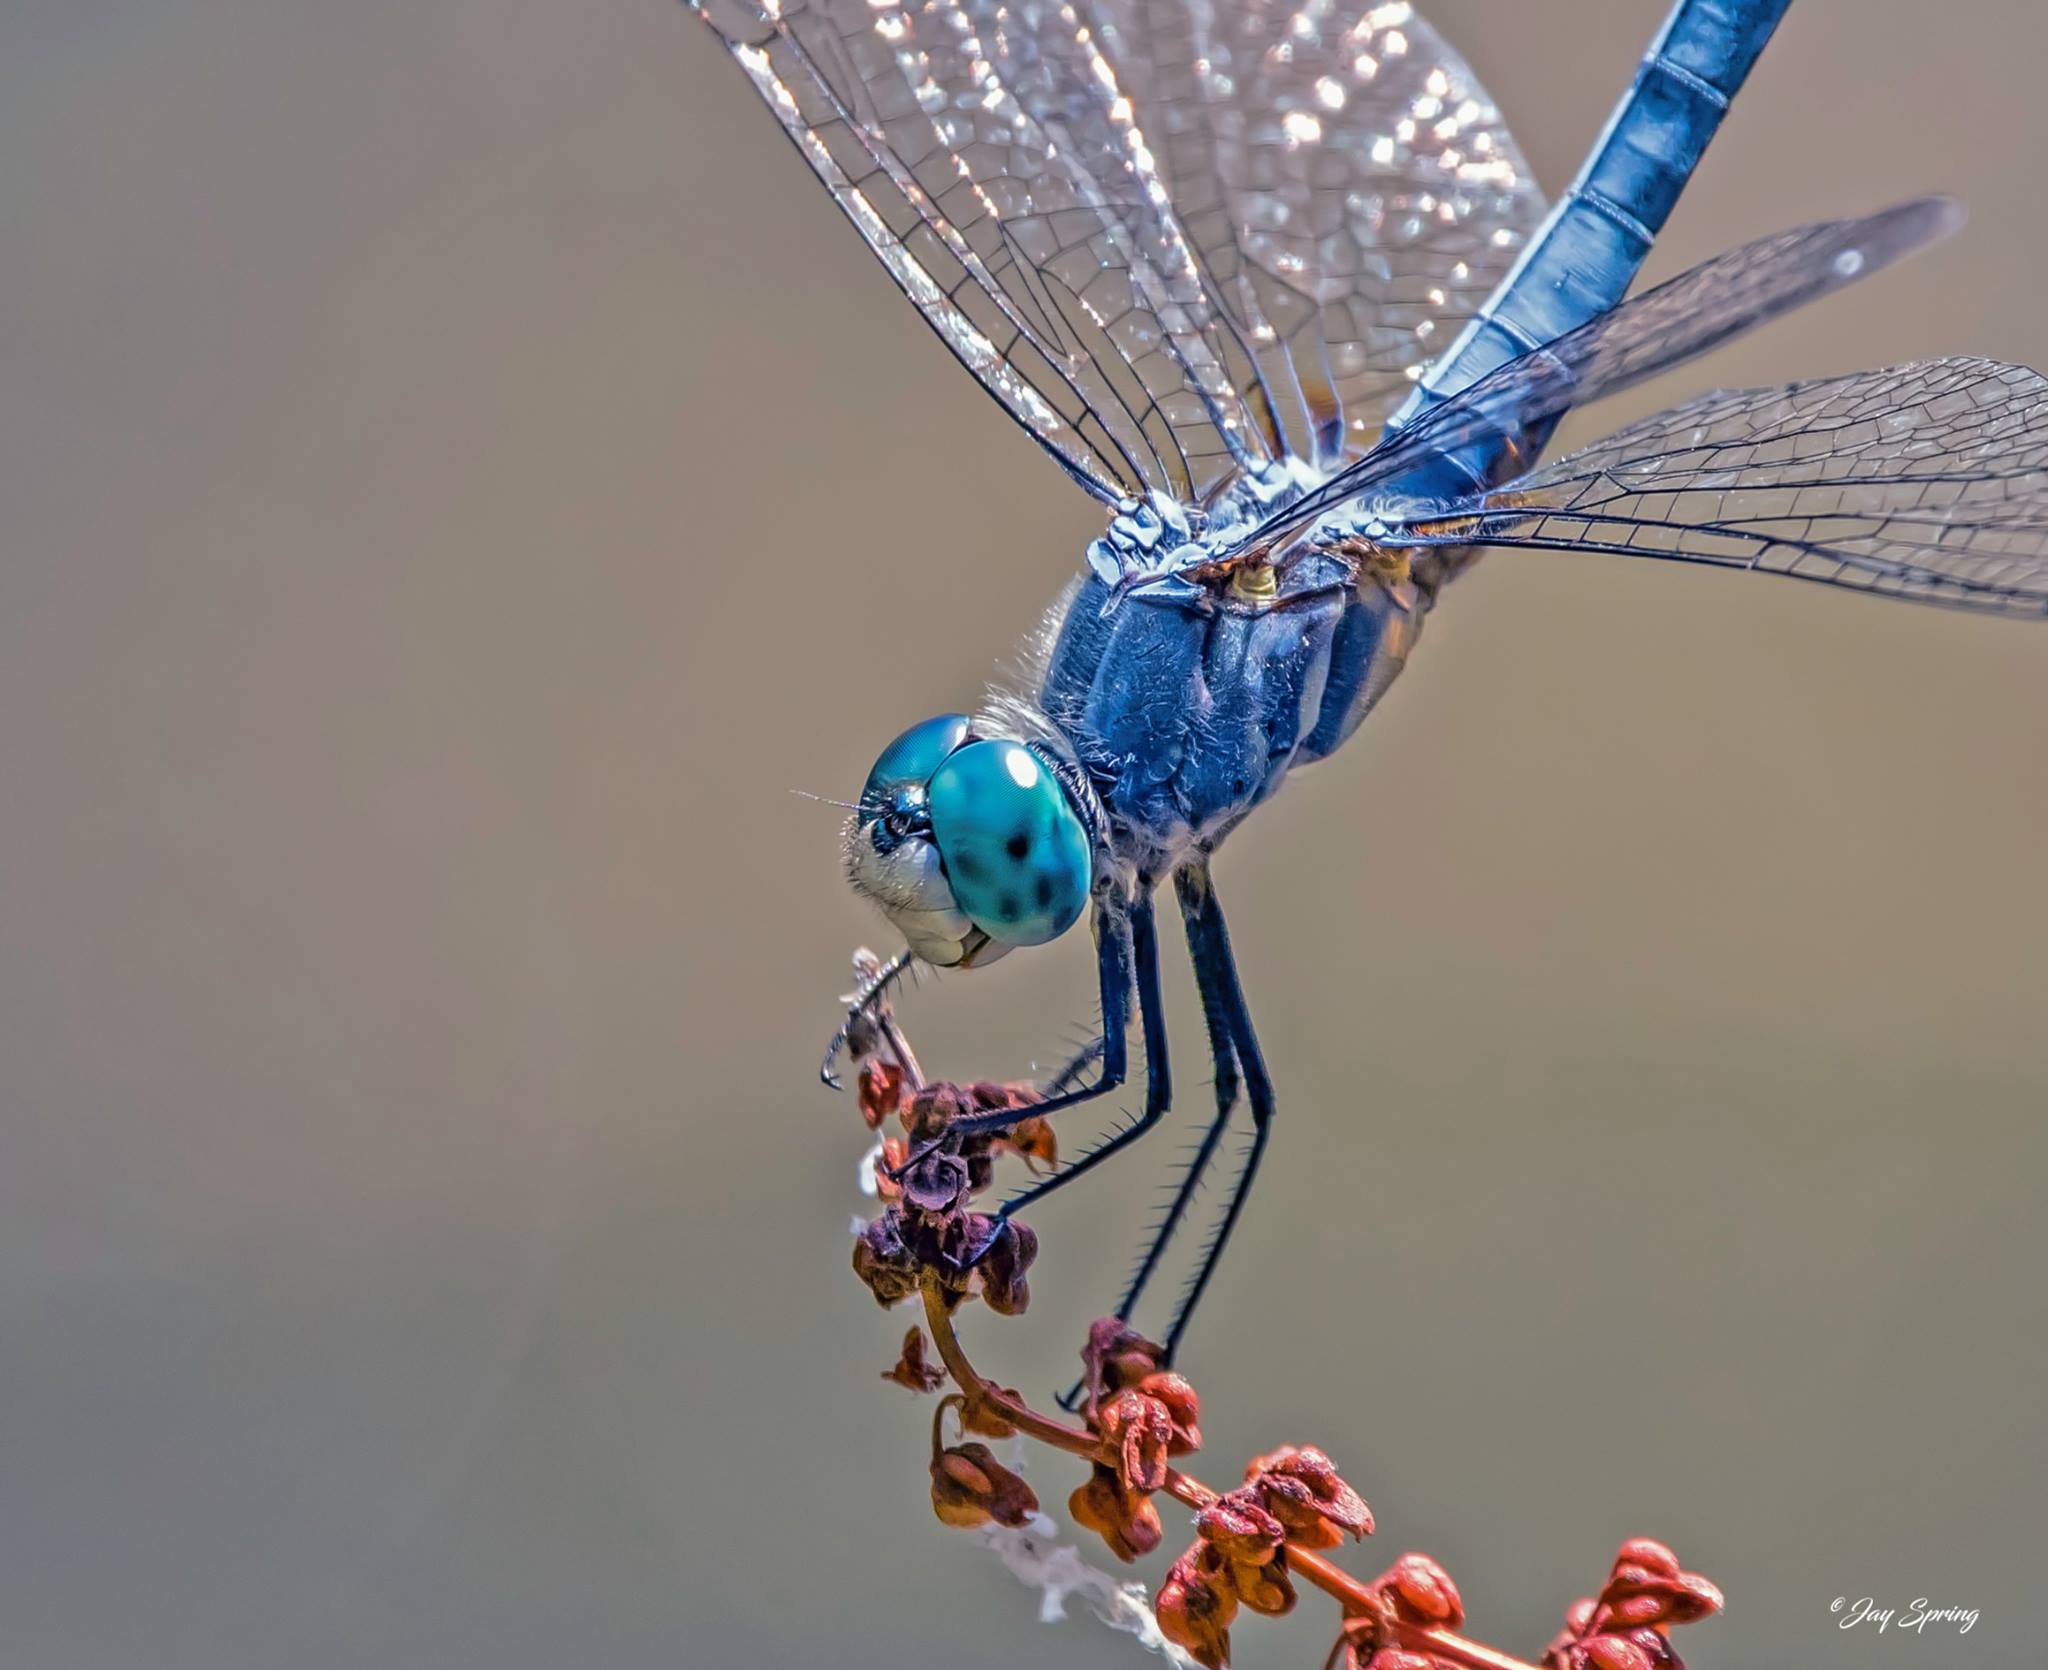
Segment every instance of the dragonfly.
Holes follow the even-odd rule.
[[[1164,1337],[1171,1361],[1258,1175],[1277,1106],[1211,869],[1215,851],[1293,772],[1341,748],[1402,670],[1441,591],[1489,551],[1590,554],[1736,569],[1988,615],[2048,614],[2048,381],[2025,368],[1965,356],[1695,397],[1548,464],[1539,459],[1558,421],[1956,231],[1960,206],[1936,197],[1764,237],[1632,296],[1635,272],[1790,0],[1679,0],[1570,190],[1550,209],[1470,66],[1407,3],[1343,0],[692,0],[819,179],[941,341],[1076,485],[1102,503],[1108,524],[1026,648],[1024,677],[992,690],[979,708],[913,724],[879,753],[843,832],[845,872],[906,942],[857,993],[822,1067],[828,1084],[848,1033],[912,967],[977,968],[1091,922],[1102,1026],[1027,1111],[1040,1118],[1119,1090],[1131,1074],[1133,1024],[1143,1038],[1144,1102],[1123,1128],[1002,1206],[1003,1220],[1095,1169],[1159,1126],[1173,1098],[1154,903],[1172,883],[1215,1065],[1213,1110],[1187,1170],[1117,1305],[1131,1319],[1242,1101],[1251,1139]],[[1012,1109],[956,1122],[954,1133],[994,1131],[1022,1116]]]

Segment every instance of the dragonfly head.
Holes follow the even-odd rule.
[[[1050,765],[1027,744],[1005,739],[976,739],[965,715],[943,715],[912,726],[881,751],[845,832],[847,876],[856,890],[875,902],[922,960],[941,966],[985,966],[1015,946],[1045,943],[1059,936],[1079,918],[1090,892],[1093,850],[1086,826]]]

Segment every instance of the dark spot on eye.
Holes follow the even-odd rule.
[[[1014,919],[1020,914],[1020,904],[1015,895],[1004,894],[998,899],[998,915],[1005,919]]]
[[[1006,850],[1011,858],[1021,862],[1029,853],[1031,842],[1029,833],[1021,831],[1012,835],[1006,842]]]
[[[1233,779],[1232,791],[1234,795],[1243,795],[1246,790],[1246,781],[1241,777]]]
[[[1053,901],[1054,887],[1051,878],[1043,875],[1037,879],[1034,889],[1035,903],[1042,909],[1048,908]]]

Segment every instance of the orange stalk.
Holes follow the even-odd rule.
[[[967,1357],[953,1325],[952,1312],[936,1283],[928,1281],[922,1289],[926,1320],[938,1354],[969,1407],[984,1408],[1019,1431],[1073,1455],[1098,1463],[1107,1461],[1101,1440],[1090,1432],[1044,1415],[983,1379]],[[1445,1630],[1386,1619],[1387,1642],[1450,1659],[1474,1670],[1536,1670],[1526,1662]],[[1290,1544],[1286,1549],[1287,1569],[1338,1602],[1347,1616],[1385,1615],[1383,1603],[1374,1589],[1319,1554]],[[1219,1493],[1196,1478],[1178,1470],[1169,1470],[1164,1490],[1182,1504],[1198,1511],[1217,1501]]]

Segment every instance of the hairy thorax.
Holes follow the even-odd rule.
[[[1083,577],[1064,597],[1036,693],[1036,705],[1086,768],[1106,809],[1118,855],[1144,872],[1161,873],[1193,847],[1212,848],[1251,810],[1277,791],[1291,767],[1330,754],[1349,736],[1402,667],[1457,552],[1395,553],[1352,540],[1337,548],[1302,552],[1283,565],[1201,577],[1198,597],[1169,603],[1129,597],[1106,609],[1113,594],[1098,576]]]

